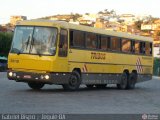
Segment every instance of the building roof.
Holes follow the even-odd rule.
[[[30,26],[28,25],[35,26],[49,26],[47,27],[51,26],[58,27],[67,28],[79,30],[83,31],[92,32],[99,34],[103,34],[111,36],[116,36],[129,39],[141,40],[146,41],[152,42],[153,40],[152,38],[148,37],[141,36],[137,35],[129,34],[124,32],[120,32],[105,30],[100,28],[96,28],[82,25],[78,25],[70,23],[63,21],[46,20],[43,19],[34,19],[36,20],[31,20],[21,21],[16,24],[19,25],[23,25]]]

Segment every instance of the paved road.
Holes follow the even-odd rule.
[[[155,78],[151,81],[146,82],[137,84],[135,90],[119,90],[114,86],[103,89],[94,89],[90,90],[82,86],[80,90],[76,92],[64,92],[61,86],[51,85],[46,85],[42,90],[38,91],[31,90],[25,83],[17,83],[14,81],[9,81],[6,77],[6,73],[0,73],[0,113],[65,113],[63,114],[79,113],[84,114],[82,113],[96,114],[94,113],[103,114],[116,113],[129,114],[133,114],[137,113],[139,114],[148,113],[146,114],[152,113],[156,114],[160,113],[160,78]]]

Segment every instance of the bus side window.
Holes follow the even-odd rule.
[[[135,53],[135,41],[132,40],[131,43],[131,53]]]
[[[111,37],[107,37],[107,50],[111,50]]]
[[[100,43],[100,49],[103,50],[107,50],[107,37],[103,36],[101,36]]]
[[[67,39],[68,37],[67,32],[68,34],[67,30],[63,29],[61,29],[60,34],[59,47],[59,51],[58,55],[61,57],[66,57],[68,52],[68,43]]]
[[[137,41],[135,41],[135,53],[138,54],[140,53],[140,43]]]
[[[145,54],[145,42],[140,42],[140,54]]]
[[[73,47],[73,30],[70,30],[70,47]]]
[[[130,53],[131,49],[131,41],[127,39],[122,39],[122,52],[129,53]]]
[[[111,50],[114,51],[121,51],[121,40],[117,37],[111,37]]]
[[[84,46],[85,39],[85,35],[83,31],[74,30],[73,33],[70,33],[70,36],[73,35],[71,36],[73,37],[70,37],[70,41],[71,43],[71,38],[74,39],[72,41],[72,47],[77,48],[84,48],[85,44]]]
[[[96,34],[92,33],[87,33],[86,36],[86,48],[91,49],[96,49],[98,45],[98,36]]]
[[[152,55],[152,43],[150,43],[150,55]]]
[[[150,44],[151,43],[147,42],[145,44],[145,51],[146,55],[150,55]]]

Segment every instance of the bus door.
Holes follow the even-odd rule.
[[[68,72],[68,31],[65,29],[61,29],[60,31],[59,46],[58,56],[59,58],[59,64],[58,62],[60,69],[64,72]]]

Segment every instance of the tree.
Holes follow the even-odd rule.
[[[115,10],[112,9],[110,12],[110,14],[113,14],[111,15],[116,16],[116,14]]]
[[[101,11],[99,11],[98,14],[103,14],[103,12]]]
[[[8,55],[10,48],[12,40],[13,34],[14,33],[10,33],[0,32],[0,56],[8,56]]]
[[[89,15],[89,13],[85,13],[85,15]]]
[[[160,36],[160,31],[157,31],[156,36]]]
[[[137,21],[135,23],[135,28],[139,30],[141,30],[141,24],[144,22],[141,20]]]
[[[82,15],[81,15],[77,13],[73,15],[72,16],[73,21],[75,21],[80,17],[82,17]]]
[[[109,9],[105,9],[104,11],[106,14],[110,14],[111,13],[107,10]]]

